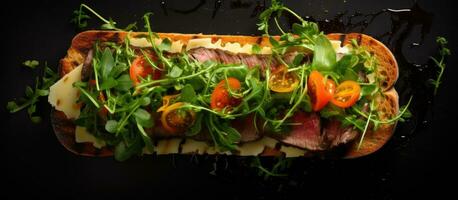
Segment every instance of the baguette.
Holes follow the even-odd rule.
[[[318,154],[316,152],[290,146],[282,143],[272,138],[264,136],[261,140],[239,144],[241,150],[237,152],[219,152],[212,146],[207,145],[205,142],[201,142],[186,138],[181,138],[163,139],[156,141],[155,148],[155,152],[151,152],[143,151],[146,153],[167,154],[174,153],[186,154],[190,153],[207,154],[233,154],[243,156],[268,156],[284,154],[288,157],[305,156],[313,156]],[[349,44],[351,39],[356,39],[358,44],[368,49],[369,52],[375,55],[379,63],[376,75],[383,80],[381,86],[383,94],[378,96],[376,100],[378,109],[377,112],[381,113],[382,119],[389,119],[397,115],[399,111],[398,97],[394,85],[398,77],[398,68],[396,60],[388,48],[380,42],[370,36],[358,33],[338,34],[327,34],[327,37],[331,40],[342,41],[342,45]],[[81,33],[74,37],[66,56],[60,60],[59,71],[60,76],[63,77],[79,66],[83,64],[88,54],[96,41],[105,42],[123,43],[126,37],[133,38],[140,38],[147,35],[147,33],[132,33],[113,31],[87,31]],[[73,119],[69,119],[63,112],[57,110],[53,110],[51,117],[52,124],[55,134],[62,145],[67,149],[75,154],[87,156],[112,156],[114,151],[113,147],[101,146],[95,147],[93,143],[87,142],[78,142],[75,136],[77,128]],[[359,138],[352,141],[339,155],[339,157],[346,158],[356,158],[370,154],[381,148],[391,137],[395,129],[396,123],[392,124],[384,124],[375,131],[369,130],[366,133],[359,148],[358,147]],[[202,38],[210,38],[213,43],[220,41],[222,48],[230,43],[237,44],[242,48],[245,45],[251,45],[256,44],[263,48],[271,47],[268,37],[250,36],[216,35],[190,34],[164,33],[158,33],[160,38],[167,38],[173,41],[180,41],[185,47],[190,40]],[[361,133],[357,135],[361,138]],[[321,151],[318,155],[322,155]]]

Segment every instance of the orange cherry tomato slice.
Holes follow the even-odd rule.
[[[361,90],[360,86],[357,82],[349,80],[347,80],[338,85],[336,89],[332,99],[331,100],[332,103],[337,106],[342,108],[346,108],[350,107],[355,104],[358,100],[360,96],[360,92]]]
[[[291,92],[297,87],[299,83],[299,79],[298,78],[295,74],[291,72],[287,72],[286,70],[282,70],[277,72],[276,72],[271,75],[269,81],[269,87],[272,91],[280,93],[284,93]]]
[[[327,92],[327,95],[331,96],[329,97],[331,100],[335,92],[336,86],[335,82],[331,79],[328,79],[326,82],[325,88]]]
[[[172,133],[183,132],[194,123],[195,119],[195,112],[189,109],[185,109],[187,110],[180,108],[185,104],[182,102],[178,102],[166,107],[163,111],[161,115],[161,123],[165,130],[168,132]]]
[[[140,83],[140,79],[139,77],[145,78],[149,75],[152,75],[152,79],[155,80],[160,79],[161,75],[161,71],[158,70],[153,68],[144,57],[145,56],[139,56],[135,58],[130,67],[130,77],[134,84],[135,85],[136,85]],[[151,57],[151,60],[154,62],[157,58]]]
[[[312,110],[314,111],[318,111],[325,107],[330,100],[332,99],[335,86],[335,83],[331,80],[325,80],[321,73],[315,70],[313,71],[312,71],[308,79],[308,92],[310,96],[312,105]]]
[[[234,107],[240,104],[241,103],[241,99],[230,96],[230,95],[226,81],[226,79],[225,79],[218,83],[218,84],[211,95],[211,101],[210,103],[211,109],[219,111],[227,107]],[[232,91],[236,91],[240,89],[241,88],[241,84],[239,80],[235,78],[230,77],[227,79],[229,87]]]

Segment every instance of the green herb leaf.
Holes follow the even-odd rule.
[[[133,23],[128,24],[123,30],[125,31],[128,31],[137,29],[137,22],[135,22]]]
[[[146,148],[149,152],[153,152],[154,151],[154,147],[153,143],[151,139],[147,134],[140,123],[137,120],[137,127],[141,134],[140,134],[143,140],[144,144]],[[150,121],[152,121],[151,119]]]
[[[361,95],[359,95],[363,97],[366,96],[372,96],[377,92],[378,88],[376,84],[371,84],[369,85],[362,85],[361,88]]]
[[[158,49],[161,51],[169,51],[171,47],[171,43],[172,44],[170,40],[168,38],[164,38],[166,39],[163,39],[160,45],[158,45]]]
[[[36,60],[27,60],[22,63],[23,65],[28,67],[32,69],[35,69],[39,64],[40,63]]]
[[[122,75],[116,80],[117,82],[117,86],[116,84],[115,89],[119,90],[120,91],[127,91],[131,88],[133,87],[133,82],[131,80],[129,75],[125,74],[123,75]]]
[[[187,84],[182,88],[180,96],[178,101],[192,103],[192,104],[196,102],[197,98],[196,92],[195,91],[192,86],[193,85]]]
[[[304,54],[302,53],[300,53],[298,54],[294,57],[292,64],[295,66],[299,66],[302,62],[304,57]]]
[[[330,119],[330,118],[338,116],[342,116],[345,115],[345,110],[332,104],[329,104],[323,108],[320,112],[320,116],[324,118]]]
[[[25,93],[26,97],[30,98],[31,97],[34,95],[34,91],[33,90],[30,86],[26,86],[26,88]]]
[[[109,132],[110,133],[116,133],[117,128],[118,124],[119,123],[115,120],[108,120],[105,125],[105,130]]]
[[[18,108],[18,107],[17,103],[13,101],[9,101],[7,104],[7,107],[6,107],[9,112],[12,113],[14,113],[12,112]]]
[[[100,90],[105,90],[113,88],[117,86],[118,84],[118,83],[114,78],[110,77],[108,77],[108,78],[104,80],[100,86]]]
[[[144,120],[150,120],[151,118],[151,117],[150,113],[143,109],[140,108],[136,110],[133,114],[137,119]]]
[[[154,124],[152,119],[150,113],[143,109],[139,108],[133,114],[137,122],[138,123],[142,126],[147,128],[151,128]]]
[[[43,119],[39,116],[34,116],[30,117],[31,122],[37,124],[41,122],[42,120]]]
[[[253,46],[252,44],[252,52],[253,54],[257,54],[261,53],[261,49],[262,50],[260,46],[258,44],[254,44]]]
[[[151,98],[147,97],[143,97],[142,99],[141,97],[141,102],[140,102],[142,106],[146,106],[150,104],[151,102]]]
[[[183,72],[183,68],[182,70],[181,68],[177,66],[173,66],[172,70],[171,71],[168,75],[169,76],[172,78],[175,78],[180,77]]]
[[[347,70],[347,69],[351,69],[355,67],[359,62],[359,60],[358,56],[351,54],[350,55],[346,55],[341,58],[336,64],[336,72],[342,75],[344,75]]]
[[[202,124],[203,114],[199,113],[197,113],[196,120],[194,123],[195,124],[186,131],[186,136],[193,136],[198,134],[201,133],[202,128]]]
[[[316,38],[315,42],[315,44],[314,55],[312,65],[312,69],[315,69],[319,71],[332,71],[336,63],[336,55],[335,51],[330,42],[324,35],[320,35]]]
[[[143,140],[141,136],[137,136],[136,138],[132,139],[132,141],[127,144],[125,143],[127,142],[122,141],[117,145],[114,152],[114,156],[117,161],[124,161],[128,159],[134,155],[140,153],[142,149],[143,144]]]
[[[108,79],[109,76],[113,68],[114,64],[114,59],[112,53],[109,48],[105,48],[104,52],[103,52],[100,64],[100,67],[102,71],[101,75],[104,80]]]
[[[341,78],[340,81],[352,80],[353,81],[358,81],[359,77],[357,73],[352,69],[351,68],[347,68],[345,71],[345,72]]]
[[[440,60],[435,59],[437,58],[431,57],[430,57],[439,69],[438,74],[436,80],[430,81],[433,84],[434,88],[434,95],[436,95],[439,87],[441,83],[441,79],[446,67],[445,60],[447,56],[451,55],[451,53],[449,49],[445,46],[449,43],[448,42],[444,37],[438,37],[437,36],[436,41],[439,45],[439,53],[441,57]]]

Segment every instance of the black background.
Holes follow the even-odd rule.
[[[274,178],[266,181],[256,175],[256,171],[248,167],[250,158],[201,156],[197,157],[198,163],[189,156],[147,156],[120,163],[111,158],[90,158],[73,155],[61,146],[53,133],[49,120],[49,106],[46,102],[39,104],[39,114],[44,117],[42,124],[32,124],[24,111],[11,116],[5,108],[7,101],[23,96],[24,86],[33,84],[34,78],[41,70],[28,70],[19,64],[28,59],[36,59],[42,62],[47,61],[55,70],[59,59],[64,56],[73,36],[78,32],[74,25],[69,23],[72,11],[78,8],[80,1],[34,1],[30,3],[23,1],[15,1],[1,6],[1,84],[0,111],[2,115],[1,132],[1,178],[2,184],[0,196],[15,199],[26,196],[46,198],[59,197],[70,199],[141,197],[185,198],[196,197],[226,199],[240,199],[291,198],[295,196],[305,199],[315,197],[351,199],[396,199],[402,196],[411,198],[431,196],[438,198],[453,193],[454,177],[456,136],[455,123],[456,115],[457,57],[453,55],[449,58],[447,67],[439,93],[434,98],[431,87],[426,86],[427,79],[435,77],[436,70],[428,57],[437,55],[437,47],[433,39],[440,34],[449,40],[452,54],[456,52],[458,27],[455,21],[457,16],[452,1],[418,1],[418,8],[415,1],[379,1],[347,0],[327,1],[312,0],[308,1],[286,1],[287,5],[302,16],[319,21],[325,32],[363,32],[375,36],[384,42],[393,50],[400,65],[401,76],[396,86],[401,95],[401,103],[405,103],[410,95],[414,95],[414,103],[411,109],[414,116],[409,122],[399,125],[395,135],[383,149],[369,156],[352,160],[327,160],[302,158],[295,160],[287,178]],[[141,16],[150,10],[155,13],[152,19],[153,31],[160,32],[234,34],[258,35],[256,28],[258,8],[262,8],[264,1],[217,1],[213,0],[165,1],[165,6],[159,1],[114,1],[101,0],[86,2],[104,16],[113,18],[122,27],[133,21],[139,21],[139,26],[142,31]],[[413,12],[403,13],[381,12],[387,8],[413,8]],[[89,22],[91,28],[99,27],[98,21],[94,19]],[[217,167],[216,176],[209,173],[214,167],[215,162]]]

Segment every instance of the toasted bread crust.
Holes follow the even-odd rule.
[[[363,34],[351,33],[349,34],[331,34],[327,35],[329,39],[336,40],[341,40],[344,44],[348,44],[351,39],[356,39],[371,52],[375,54],[379,60],[381,66],[378,75],[387,77],[382,85],[385,95],[380,96],[380,112],[385,112],[389,115],[396,114],[399,110],[397,94],[393,87],[398,75],[397,63],[394,57],[387,47],[380,42],[373,38]],[[68,51],[66,56],[60,60],[59,71],[61,77],[68,73],[82,63],[88,52],[93,46],[96,41],[107,41],[119,43],[123,42],[128,33],[115,31],[86,31],[75,36]],[[100,149],[95,148],[91,143],[76,143],[75,138],[75,126],[73,122],[65,117],[63,113],[59,111],[53,111],[51,115],[54,132],[61,143],[70,151],[78,155],[91,156],[111,156],[114,151],[110,148],[104,147]],[[394,132],[395,125],[384,125],[376,131],[367,133],[360,148],[357,148],[357,139],[343,157],[346,158],[354,158],[363,156],[375,152],[387,142]],[[202,38],[212,38],[212,41],[221,40],[223,44],[229,42],[244,44],[258,44],[260,47],[271,46],[268,37],[251,36],[215,35],[191,34],[163,33],[158,33],[161,38],[168,38],[173,41],[180,40],[185,44],[191,39]],[[278,150],[265,146],[263,152],[259,154],[267,156],[282,153]],[[139,37],[144,36],[148,33],[131,33],[130,37]],[[310,152],[306,152],[303,156],[311,156]]]

